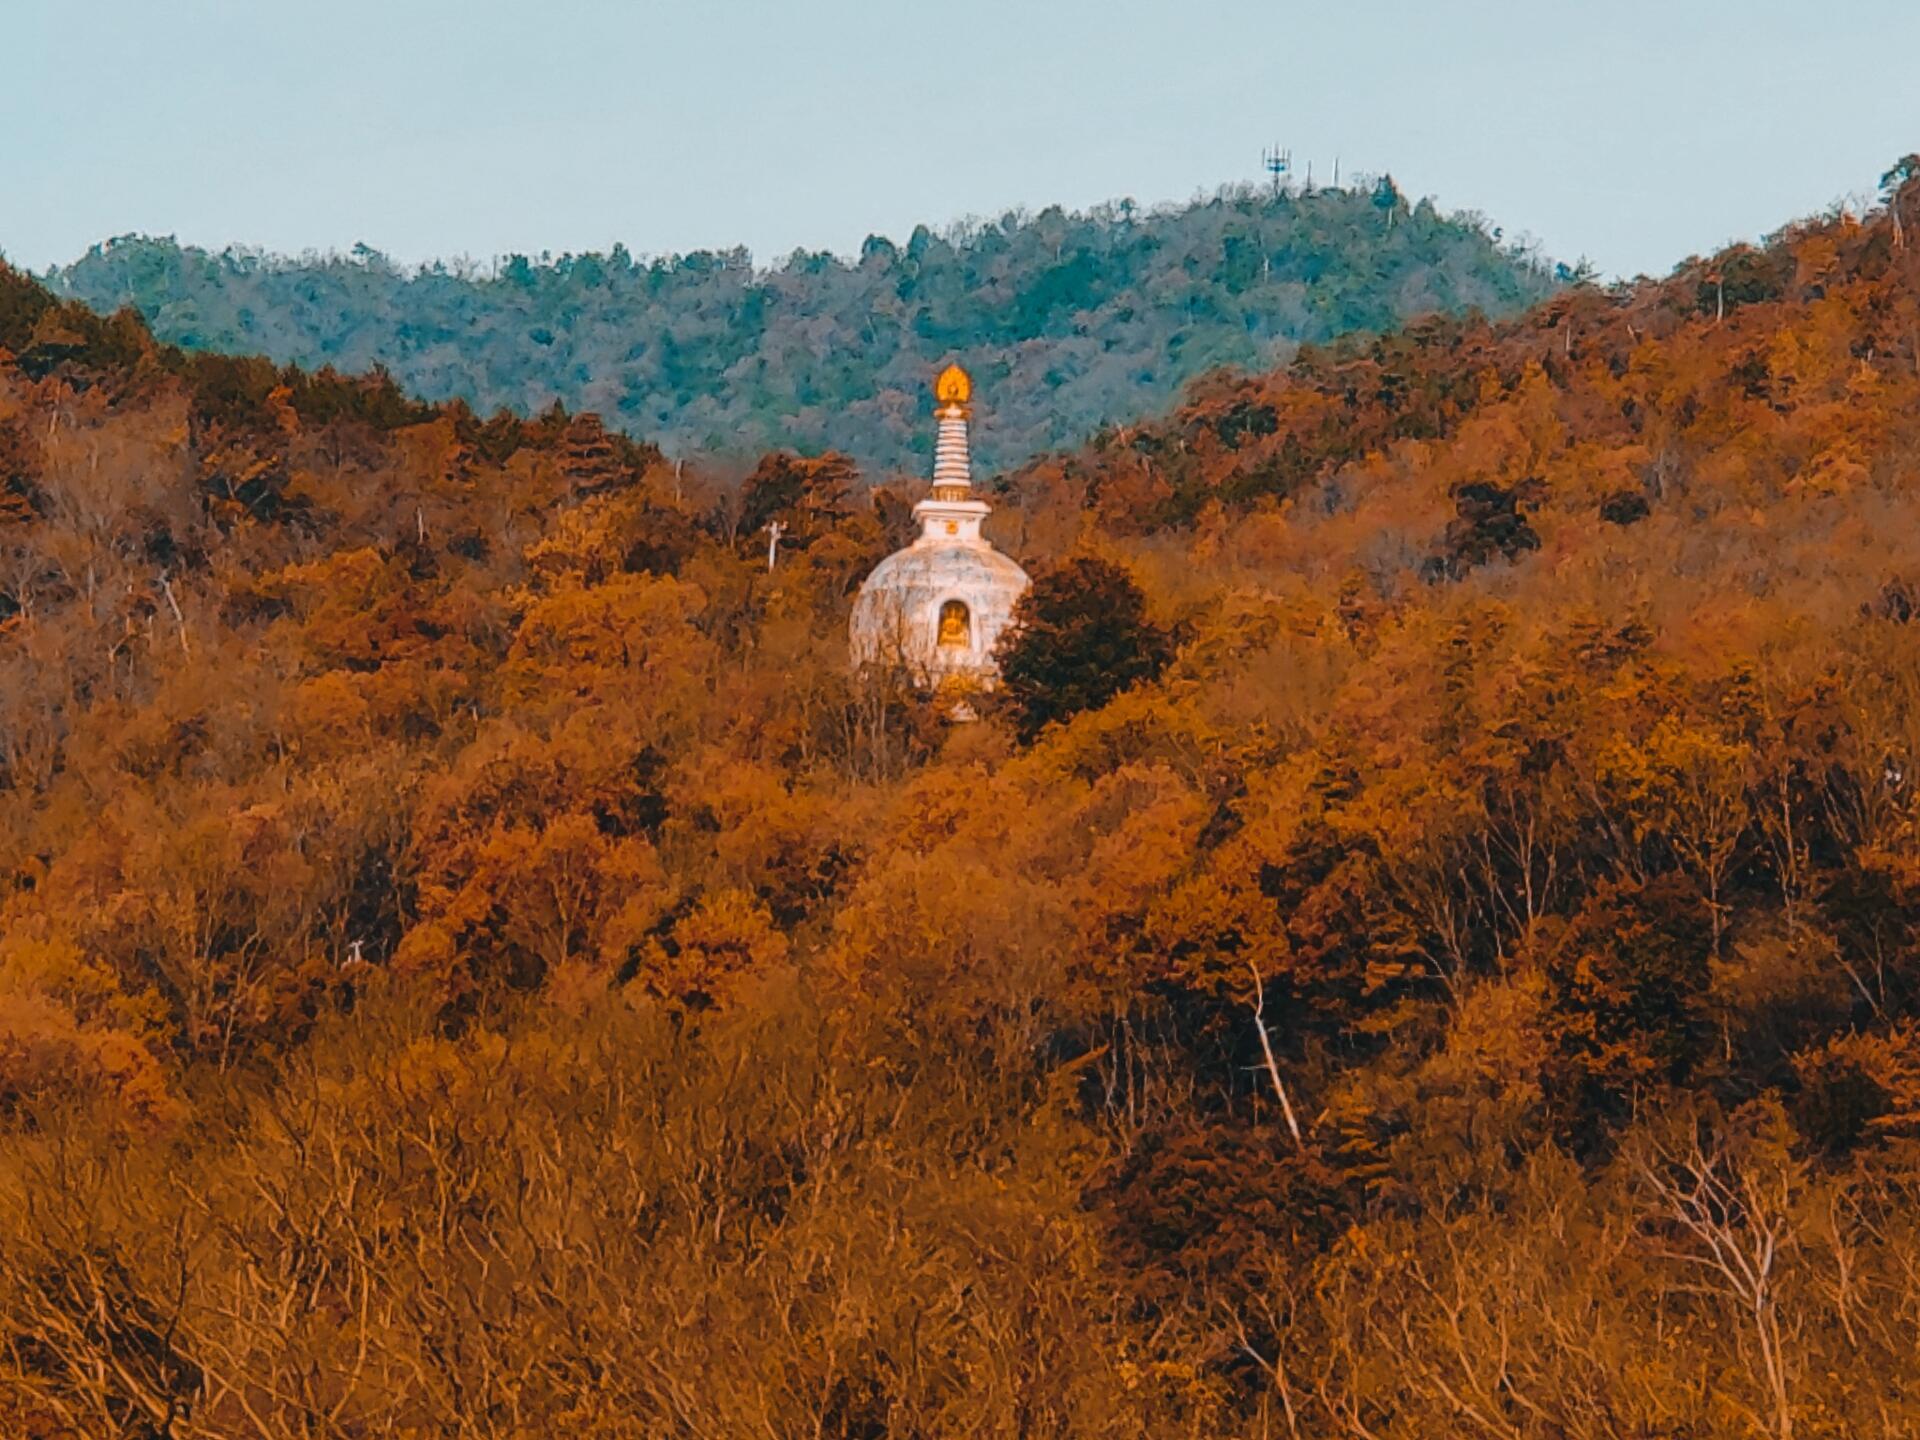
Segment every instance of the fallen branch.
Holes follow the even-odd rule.
[[[1264,1052],[1266,1066],[1288,1127],[1300,1151],[1304,1154],[1306,1150],[1303,1136],[1283,1083],[1268,1032],[1264,1024],[1264,985],[1256,964],[1250,960],[1249,965],[1254,980],[1256,997],[1254,1011],[1254,1020]]]

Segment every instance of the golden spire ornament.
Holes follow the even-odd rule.
[[[935,385],[935,395],[938,405],[944,408],[950,406],[966,406],[970,399],[972,387],[971,379],[965,370],[956,363],[952,363],[938,376]]]

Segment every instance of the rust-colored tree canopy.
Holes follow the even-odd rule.
[[[846,619],[858,581],[900,542],[905,500],[835,457],[770,456],[742,483],[558,409],[533,418],[416,403],[390,381],[183,353],[0,270],[0,1434],[34,1437],[1279,1436],[1361,1440],[1912,1436],[1920,1425],[1920,312],[1920,187],[1908,166],[1879,210],[1820,218],[1632,288],[1572,288],[1512,322],[1444,321],[1196,387],[1176,411],[1001,477],[994,538],[1042,580],[1001,654],[1014,684],[957,726],[939,701],[847,666]]]

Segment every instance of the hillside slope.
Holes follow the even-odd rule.
[[[56,288],[106,313],[132,304],[161,339],[200,349],[357,372],[382,364],[415,395],[534,413],[556,399],[673,453],[748,456],[773,447],[847,451],[868,468],[923,470],[930,451],[915,416],[928,367],[961,352],[1002,401],[976,438],[985,464],[1006,465],[1165,406],[1185,383],[1215,365],[1266,368],[1308,344],[1356,330],[1384,331],[1425,312],[1507,314],[1548,292],[1548,275],[1499,247],[1476,223],[1405,202],[1387,182],[1371,190],[1274,196],[1238,191],[1169,211],[1017,214],[936,234],[921,227],[902,246],[874,236],[855,262],[798,252],[770,270],[756,270],[745,252],[703,253],[639,262],[622,250],[536,263],[514,256],[491,278],[435,267],[404,274],[375,255],[302,261],[178,248],[172,241],[129,238],[103,245],[54,276]]]
[[[1005,476],[994,532],[1037,578],[1014,673],[1053,710],[947,727],[919,696],[844,669],[849,590],[896,541],[904,494],[860,495],[843,460],[768,456],[738,495],[576,416],[483,422],[395,390],[178,351],[0,273],[0,1430],[22,1434],[579,1435],[1593,1437],[1906,1437],[1920,1425],[1911,1318],[1920,1311],[1920,558],[1920,181],[1878,213],[1805,224],[1638,288],[1573,290],[1507,323],[1439,323],[1193,393],[1174,413]],[[1146,675],[1113,696],[1088,683],[1087,634]],[[742,514],[790,525],[772,573]]]

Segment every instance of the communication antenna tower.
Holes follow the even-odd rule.
[[[1291,149],[1284,150],[1276,145],[1264,150],[1262,156],[1263,168],[1269,173],[1274,194],[1277,196],[1291,170]]]

